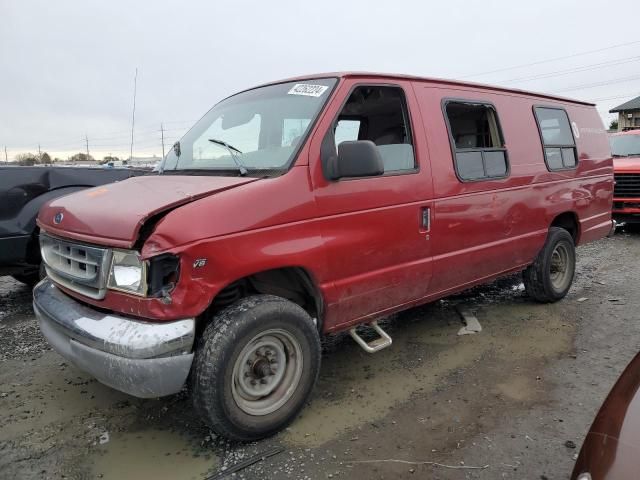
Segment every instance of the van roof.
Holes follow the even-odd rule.
[[[521,95],[529,96],[582,105],[595,106],[595,104],[574,99],[542,93],[538,93],[517,89],[464,81],[429,77],[424,77],[402,74],[395,74],[368,72],[326,72],[295,77],[266,83],[261,86],[300,80],[309,80],[319,78],[335,77],[342,78],[367,77],[374,77],[382,79],[394,79],[418,81],[429,82],[457,86],[464,86],[502,92],[513,93]]]

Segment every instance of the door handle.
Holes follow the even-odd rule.
[[[424,207],[422,208],[421,209],[421,229],[426,232],[430,232],[430,208],[428,207]]]

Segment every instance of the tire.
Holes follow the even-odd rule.
[[[523,274],[525,289],[528,295],[535,300],[542,303],[555,302],[565,297],[571,286],[574,277],[576,260],[573,237],[566,230],[556,227],[551,227],[545,243],[533,264],[526,269]]]
[[[38,282],[46,277],[46,273],[43,262],[42,264],[41,262],[37,270],[26,274],[17,274],[11,275],[14,279],[30,287],[34,287]]]
[[[272,435],[289,425],[301,410],[310,395],[318,376],[321,358],[320,338],[313,320],[300,306],[280,297],[269,295],[256,295],[244,298],[217,314],[206,327],[198,342],[190,383],[192,398],[196,410],[215,433],[234,441],[252,441]]]

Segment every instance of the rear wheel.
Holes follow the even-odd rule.
[[[575,249],[573,238],[565,229],[551,226],[545,245],[536,258],[535,262],[525,270],[523,276],[525,288],[529,296],[539,302],[546,303],[557,301],[565,297],[571,286],[575,272]]]
[[[243,299],[219,313],[205,329],[197,347],[194,368],[191,377],[192,394],[196,409],[213,430],[220,435],[235,441],[251,441],[271,435],[287,426],[302,409],[314,386],[320,368],[320,339],[313,320],[301,307],[285,299],[269,295],[256,295]]]

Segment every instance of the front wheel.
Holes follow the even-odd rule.
[[[565,297],[571,286],[574,277],[576,260],[573,237],[563,228],[551,227],[545,244],[533,263],[524,272],[523,276],[525,288],[528,295],[538,302],[545,303],[555,302]]]
[[[216,315],[205,329],[197,347],[191,382],[193,400],[197,411],[217,434],[236,441],[253,441],[273,434],[287,426],[298,414],[313,389],[320,367],[320,339],[312,318],[299,306],[285,299],[269,295],[256,295],[243,299]]]

